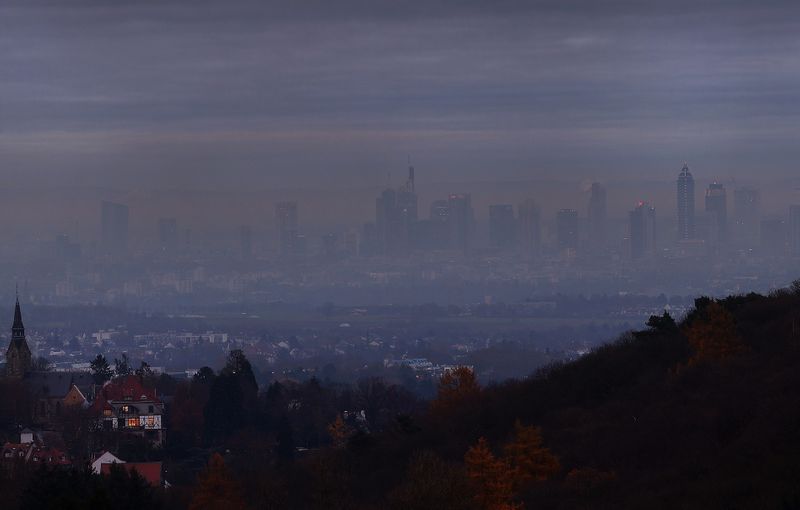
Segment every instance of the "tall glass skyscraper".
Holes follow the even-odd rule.
[[[677,181],[677,200],[678,222],[678,240],[684,240],[695,239],[695,202],[694,179],[685,161]]]

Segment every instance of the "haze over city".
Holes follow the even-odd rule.
[[[800,497],[796,472],[800,335],[800,3],[787,1],[257,0],[0,0],[0,307],[12,327],[0,333],[0,491],[8,508],[358,509],[795,508]]]

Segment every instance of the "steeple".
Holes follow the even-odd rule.
[[[18,296],[17,295],[15,307],[14,318],[12,328],[12,339],[16,340],[19,339],[25,339],[25,335],[24,324],[23,325],[21,310]]]
[[[10,377],[21,377],[30,371],[32,363],[32,355],[26,340],[18,294],[15,305],[14,318],[12,329],[12,337],[6,353],[6,375]]]

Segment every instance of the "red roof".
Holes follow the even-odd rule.
[[[105,384],[97,395],[92,406],[93,410],[98,413],[106,409],[111,409],[108,401],[149,401],[160,402],[155,389],[145,387],[138,376],[134,375],[129,375],[112,380]]]
[[[162,462],[129,462],[127,463],[118,463],[113,465],[123,468],[128,472],[134,470],[153,486],[161,486],[161,476]],[[101,465],[101,473],[104,475],[108,475],[111,469],[112,463],[105,463]]]

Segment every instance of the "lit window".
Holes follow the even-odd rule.
[[[106,409],[105,411],[104,409],[104,415],[105,417],[109,417],[112,416],[112,411],[110,409]]]
[[[126,405],[123,405],[121,408],[121,412],[125,414],[129,414],[130,410],[130,406]]]
[[[139,426],[139,423],[138,419],[134,418],[129,418],[127,421],[127,426],[130,428],[134,428]]]

